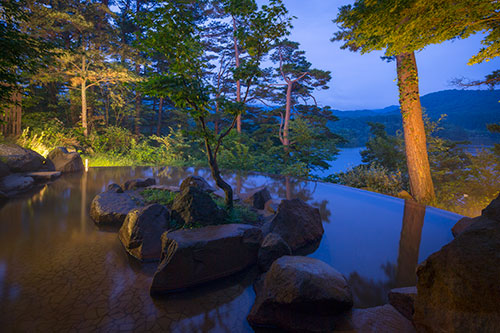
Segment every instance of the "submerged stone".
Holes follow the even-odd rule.
[[[154,178],[150,178],[142,179],[138,178],[140,179],[135,179],[127,181],[124,183],[123,188],[125,190],[131,190],[139,188],[142,188],[154,185],[156,184],[156,180]]]
[[[34,183],[34,178],[25,176],[18,174],[11,174],[7,176],[0,179],[0,191],[1,191],[8,195],[15,195],[19,193],[27,191],[33,187]]]
[[[151,287],[151,294],[165,293],[195,286],[225,277],[238,272],[256,263],[259,246],[262,236],[259,228],[241,224],[227,224],[216,226],[209,226],[191,230],[187,229],[164,233],[162,237],[162,259],[154,276]]]
[[[25,176],[33,178],[36,182],[46,182],[54,180],[60,177],[61,176],[61,172],[57,171],[38,171],[40,172],[35,172],[27,173]]]

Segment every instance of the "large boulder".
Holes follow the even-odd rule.
[[[279,206],[276,214],[271,223],[271,231],[280,235],[290,247],[294,251],[309,244],[319,241],[322,237],[324,231],[319,210],[309,205],[300,199],[294,199],[290,200],[282,200]]]
[[[262,210],[265,208],[265,204],[270,200],[271,200],[271,196],[266,186],[252,191],[248,193],[244,196],[243,201],[248,204],[257,209]]]
[[[456,237],[464,231],[470,226],[475,223],[486,218],[481,216],[477,216],[479,217],[472,218],[468,217],[464,217],[457,222],[452,228],[451,230],[454,237]]]
[[[406,318],[411,321],[413,317],[414,311],[414,304],[417,293],[417,290],[415,286],[411,287],[396,288],[391,290],[388,295],[389,303],[396,309]]]
[[[170,218],[170,214],[167,208],[158,204],[153,204],[145,207],[131,210],[127,215],[119,232],[119,238],[128,253],[139,260],[144,261],[152,261],[160,259],[162,250],[161,235],[169,229]]]
[[[292,254],[291,250],[287,243],[276,233],[269,233],[264,239],[259,250],[258,255],[258,265],[260,269],[264,272],[268,271],[273,262],[277,259],[283,256]]]
[[[140,179],[135,179],[127,181],[124,183],[123,188],[125,190],[132,190],[134,189],[148,187],[156,184],[156,180],[154,178],[150,178],[142,179],[138,178]]]
[[[209,226],[192,230],[186,229],[164,233],[162,237],[162,259],[154,276],[151,287],[151,294],[163,293],[191,287],[231,275],[244,269],[256,263],[258,250],[262,237],[260,229],[249,225],[237,224],[228,224],[217,226]]]
[[[185,189],[189,187],[198,187],[199,189],[209,193],[215,192],[215,189],[211,186],[208,183],[203,177],[197,176],[189,176],[183,180],[180,186],[180,190],[181,192]]]
[[[34,184],[34,179],[31,177],[27,177],[22,175],[16,174],[12,174],[0,179],[0,191],[4,192],[7,195],[14,195],[19,193],[24,192],[32,188]]]
[[[274,262],[264,278],[261,290],[257,290],[256,300],[247,318],[251,325],[258,326],[270,326],[289,331],[331,331],[335,326],[336,318],[352,308],[353,303],[352,292],[344,276],[327,264],[319,260],[307,257],[295,256],[283,256]]]
[[[29,172],[42,170],[53,171],[54,167],[52,163],[46,160],[43,156],[32,150],[23,148],[17,145],[13,144],[0,144],[0,159],[9,167],[10,171],[16,173]]]
[[[500,222],[500,193],[497,198],[491,201],[491,202],[486,208],[482,210],[482,216],[498,222]]]
[[[219,224],[225,220],[224,210],[220,209],[208,193],[197,187],[185,187],[175,198],[172,205],[172,218],[175,219],[177,223],[194,226],[203,226]]]
[[[47,159],[51,161],[54,165],[56,170],[64,173],[71,172],[76,172],[84,170],[84,166],[82,160],[80,156],[77,152],[70,152],[64,147],[57,147],[48,154]]]
[[[11,173],[7,164],[5,164],[0,158],[0,179],[10,174]]]
[[[415,302],[415,310],[414,321],[417,328],[422,331],[437,332],[500,332],[500,222],[485,218],[471,225],[452,241],[437,252],[428,257],[417,269],[418,280],[417,285],[418,292]]]
[[[131,196],[129,193],[119,193],[111,191],[106,191],[101,193],[94,198],[91,204],[90,215],[97,225],[106,226],[121,226],[123,223],[128,213],[132,210],[142,206],[142,202],[136,197]]]

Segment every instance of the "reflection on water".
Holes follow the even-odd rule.
[[[177,185],[189,174],[196,174],[209,179],[209,170],[189,168],[91,168],[88,173],[66,175],[35,193],[8,203],[0,209],[0,324],[3,330],[41,331],[82,330],[119,330],[228,331],[233,332],[252,331],[245,320],[255,296],[251,286],[257,272],[253,269],[191,291],[153,300],[149,295],[149,285],[156,266],[142,265],[126,255],[119,242],[116,233],[99,231],[88,216],[91,199],[113,182],[120,183],[135,177],[155,177],[161,185]],[[335,185],[303,181],[288,177],[272,177],[260,175],[228,173],[224,175],[238,193],[244,193],[258,186],[266,185],[274,198],[300,198],[319,208],[324,222],[325,234],[318,248],[311,256],[325,261],[347,276],[354,290],[357,307],[385,304],[387,289],[414,284],[416,264],[451,240],[450,228],[460,217],[454,214],[367,192]]]

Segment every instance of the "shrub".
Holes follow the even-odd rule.
[[[345,172],[332,175],[325,178],[326,181],[332,182],[352,187],[360,188],[391,195],[396,195],[407,187],[403,178],[401,172],[391,172],[384,167],[377,164],[372,164],[370,165],[359,165]]]
[[[177,193],[170,191],[166,190],[154,189],[146,189],[140,192],[147,204],[156,203],[161,204],[167,206],[171,206],[174,200],[177,195]]]

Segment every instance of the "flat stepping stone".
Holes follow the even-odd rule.
[[[30,177],[32,177],[35,181],[36,182],[45,182],[54,180],[60,177],[62,172],[58,171],[40,171],[38,172],[32,172],[25,175],[25,176]]]

